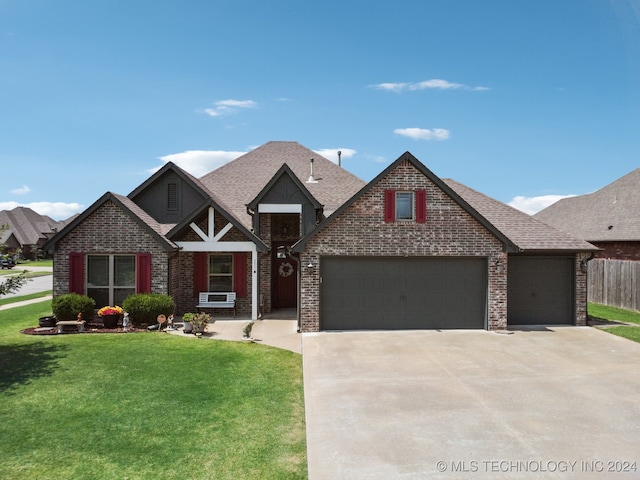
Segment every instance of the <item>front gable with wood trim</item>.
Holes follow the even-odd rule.
[[[216,273],[212,271],[218,259],[232,265],[226,273],[229,277],[228,290],[236,292],[236,311],[250,315],[256,319],[258,315],[258,292],[256,287],[258,280],[258,252],[267,250],[266,246],[242,225],[213,201],[207,201],[200,209],[174,227],[167,235],[180,249],[179,259],[175,261],[175,276],[180,279],[173,291],[174,300],[181,311],[195,311],[199,294],[208,291],[220,291],[220,289],[212,289]],[[229,258],[228,262],[223,261],[225,257]]]

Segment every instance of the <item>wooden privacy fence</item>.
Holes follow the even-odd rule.
[[[640,310],[640,261],[601,259],[593,259],[588,264],[588,301],[627,309]]]

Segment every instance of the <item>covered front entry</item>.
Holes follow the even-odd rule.
[[[405,329],[430,329],[485,328],[487,293],[487,259],[479,257],[321,257],[320,309],[320,330]]]
[[[563,256],[558,257],[546,256],[510,256],[508,262],[508,287],[507,316],[509,325],[568,324],[574,324],[574,258]]]
[[[272,249],[273,254],[272,265],[272,283],[273,309],[286,309],[297,308],[298,263],[295,258],[288,254],[282,257],[278,257],[278,247],[283,246],[289,247],[293,242],[275,242]]]

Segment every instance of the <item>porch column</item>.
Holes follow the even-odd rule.
[[[255,320],[258,318],[259,312],[259,297],[258,293],[259,289],[258,270],[258,253],[255,247],[251,252],[252,278],[252,319]]]

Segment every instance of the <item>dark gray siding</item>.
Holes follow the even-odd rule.
[[[171,171],[167,171],[163,176],[158,179],[148,188],[132,199],[138,205],[160,223],[178,223],[189,214],[205,200],[205,197],[193,187],[190,183],[185,181],[178,175]],[[176,191],[175,203],[170,196],[170,185],[175,185]]]

